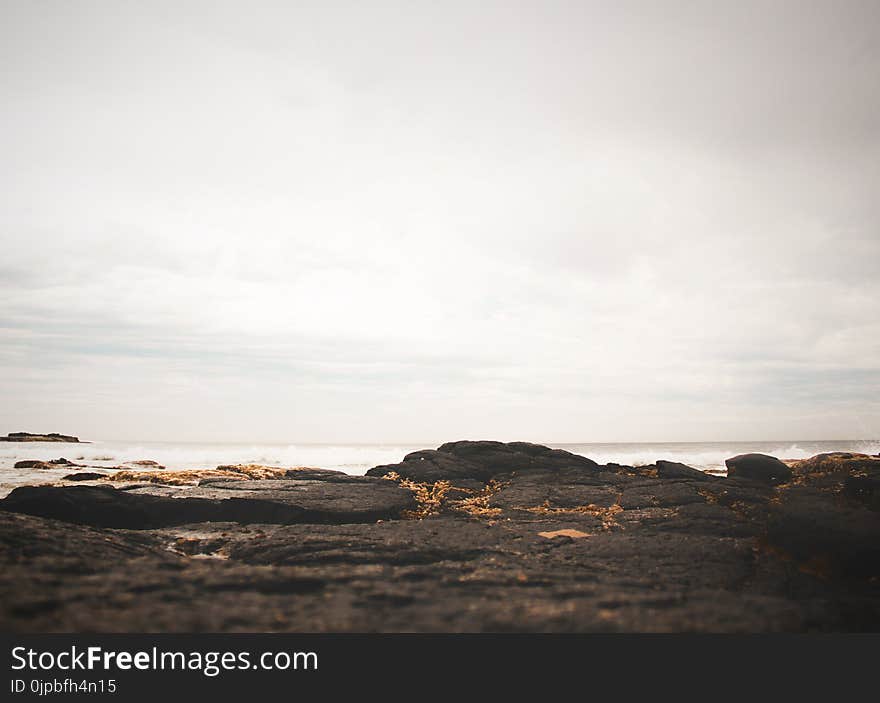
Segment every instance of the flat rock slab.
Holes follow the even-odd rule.
[[[39,486],[17,488],[0,502],[0,509],[93,526],[135,529],[145,529],[199,522],[227,522],[280,524],[301,523],[360,523],[399,517],[402,511],[414,507],[412,492],[388,480],[353,477],[341,481],[335,476],[331,481],[297,479],[214,482],[191,488],[155,485],[135,486],[123,489],[101,486],[79,486],[73,487]]]

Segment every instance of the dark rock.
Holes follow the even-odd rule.
[[[874,511],[880,511],[880,475],[876,473],[871,475],[861,476],[849,476],[845,478],[843,490],[845,494],[861,502]]]
[[[451,485],[418,487],[418,508],[411,512],[413,495],[395,482],[314,470],[295,470],[275,480],[204,480],[196,487],[135,484],[117,490],[108,485],[18,488],[0,506],[0,629],[4,632],[112,631],[465,632],[647,632],[738,632],[880,630],[877,514],[847,492],[792,483],[779,488],[750,479],[663,475],[656,467],[587,467],[571,460],[500,461],[507,450],[492,446],[466,458],[451,452],[431,452],[426,462],[444,454],[454,467],[480,471],[481,478],[457,477]],[[355,522],[382,508],[390,519]],[[95,528],[78,523],[127,525],[138,529]],[[444,503],[432,513],[422,509],[424,502]],[[866,479],[856,471],[845,479]]]
[[[35,460],[23,460],[15,463],[13,467],[18,469],[25,468],[31,468],[48,470],[49,469],[56,469],[60,467],[50,462]]]
[[[825,577],[835,573],[867,579],[880,577],[880,519],[875,512],[858,505],[842,504],[830,499],[827,493],[811,487],[794,487],[784,492],[782,501],[770,505],[767,538],[770,544],[795,558],[803,567],[808,568]]]
[[[165,523],[155,516],[164,508],[158,499],[142,498],[132,498],[128,492],[109,487],[87,486],[76,487],[34,486],[25,486],[14,489],[0,504],[0,510],[39,516],[69,522],[100,527],[120,527],[134,529],[158,526]],[[205,517],[200,514],[195,520]]]
[[[572,484],[556,484],[546,481],[514,480],[511,484],[501,489],[490,498],[489,507],[526,510],[544,507],[552,509],[573,508],[584,506],[609,507],[616,502],[620,493],[615,486]]]
[[[335,470],[315,468],[296,468],[284,470],[279,469],[283,474],[283,478],[297,479],[303,481],[307,480],[329,482],[350,482],[353,477],[341,471]],[[238,479],[209,478],[200,480],[198,485],[209,485],[217,483],[225,483],[231,480],[236,480]],[[240,467],[233,465],[222,465],[217,467],[217,470],[224,471],[235,471],[240,470]]]
[[[873,510],[880,510],[880,459],[873,456],[859,453],[836,452],[820,454],[792,465],[792,470],[799,483],[815,488],[839,492],[862,503]]]
[[[656,476],[656,467],[652,465],[632,466],[617,464],[619,463],[610,462],[603,467],[605,472],[623,474],[633,476],[639,476],[652,478]]]
[[[580,468],[586,471],[598,471],[598,464],[588,458],[559,449],[551,449],[545,446],[522,442],[503,443],[492,441],[459,441],[444,444],[437,448],[439,452],[452,455],[483,467],[494,475],[514,472],[541,471]]]
[[[435,482],[439,480],[471,479],[485,481],[497,476],[515,472],[556,471],[567,469],[576,469],[587,472],[599,471],[599,465],[587,458],[566,451],[523,442],[504,443],[492,441],[459,441],[444,444],[436,450],[424,450],[408,454],[401,463],[374,467],[366,473],[370,476],[384,476],[393,472],[404,478],[419,482]]]
[[[57,459],[47,461],[37,460],[25,460],[19,461],[14,464],[14,468],[26,468],[49,469],[56,469],[66,467],[76,467],[80,466],[62,457]]]
[[[33,442],[37,441],[46,442],[58,442],[79,443],[80,440],[76,437],[56,433],[42,434],[35,434],[24,432],[9,433],[6,437],[0,437],[0,441],[17,442]]]
[[[97,480],[106,477],[108,474],[95,472],[82,471],[75,473],[69,474],[62,477],[62,480],[71,481],[84,481]]]
[[[750,453],[736,456],[725,461],[729,477],[738,478],[774,485],[785,483],[791,479],[792,473],[788,466],[775,457],[756,453]]]
[[[308,522],[323,523],[365,522],[398,517],[402,511],[414,507],[412,493],[390,481],[349,476],[346,482],[289,480],[233,481],[188,488],[155,485],[130,487],[125,490],[101,486],[64,487],[44,486],[15,488],[0,504],[0,509],[95,526],[141,529],[198,522],[220,521],[278,523]]]
[[[859,453],[841,452],[832,452],[819,454],[796,463],[793,468],[797,474],[834,473],[844,473],[850,475],[857,474],[861,472],[876,472],[880,466],[880,459],[868,455]]]
[[[658,477],[665,478],[687,478],[700,481],[708,481],[716,478],[704,472],[680,463],[662,460],[658,460],[656,463]]]
[[[763,526],[759,521],[751,519],[743,513],[717,503],[707,502],[691,502],[674,508],[674,520],[668,514],[669,508],[659,508],[654,510],[662,511],[660,519],[653,520],[650,525],[656,530],[679,532],[688,535],[705,535],[720,538],[756,538],[763,533]],[[627,525],[626,515],[637,511],[626,511],[617,521]]]
[[[432,483],[442,480],[474,479],[488,482],[493,473],[485,467],[435,450],[421,450],[406,455],[401,463],[374,467],[366,472],[367,476],[381,477],[394,473],[403,478],[419,482]]]
[[[130,468],[137,468],[159,470],[164,470],[166,467],[153,460],[133,460],[135,461],[124,462],[123,467]]]
[[[694,503],[707,503],[706,497],[697,491],[702,482],[684,481],[674,481],[658,479],[635,481],[631,487],[625,488],[620,497],[619,504],[625,508],[634,509],[649,507],[676,507]]]
[[[356,525],[244,525],[217,523],[149,531],[102,530],[0,511],[0,621],[4,632],[89,631],[157,632],[236,631],[345,632],[570,632],[625,631],[632,632],[834,630],[876,626],[878,619],[869,599],[854,588],[848,596],[807,574],[766,568],[781,562],[770,556],[756,558],[753,538],[658,529],[672,518],[628,521],[626,530],[595,532],[591,516],[535,516],[494,524],[452,516]],[[563,529],[593,533],[585,539],[543,538],[538,533]],[[700,519],[734,524],[730,512],[720,508]]]
[[[711,504],[716,504],[731,510],[743,519],[762,521],[766,518],[767,507],[772,499],[776,497],[775,489],[771,486],[748,480],[728,478],[716,481],[699,484],[698,492]]]

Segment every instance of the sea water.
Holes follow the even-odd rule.
[[[169,469],[210,468],[226,464],[257,464],[282,467],[305,466],[335,469],[354,475],[362,475],[373,466],[400,462],[408,452],[437,446],[441,443],[400,444],[289,444],[132,442],[95,440],[87,443],[0,442],[0,497],[18,486],[57,482],[73,469],[61,466],[56,469],[14,469],[15,462],[28,459],[47,461],[63,457],[72,462],[99,468],[112,468],[135,461],[152,460]],[[743,453],[759,452],[785,459],[803,459],[822,452],[845,451],[880,454],[880,440],[840,441],[711,442],[687,443],[576,443],[548,445],[588,457],[601,464],[612,463],[635,466],[653,463],[660,459],[680,462],[705,471],[724,473],[724,459]]]

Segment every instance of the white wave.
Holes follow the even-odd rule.
[[[16,462],[25,459],[47,461],[61,457],[77,463],[109,467],[146,459],[152,460],[171,469],[198,468],[212,468],[222,464],[261,464],[271,466],[310,466],[339,469],[354,474],[362,474],[374,465],[399,462],[405,454],[424,447],[397,445],[313,445],[307,444],[263,445],[142,443],[96,442],[91,444],[33,443],[0,443],[0,467],[9,468]]]
[[[873,454],[880,452],[880,440],[860,441],[843,441],[780,443],[767,442],[667,444],[573,445],[558,445],[562,448],[588,457],[601,464],[612,463],[634,466],[651,464],[658,460],[675,461],[703,470],[725,471],[725,460],[739,454],[754,452],[767,454],[785,460],[805,459],[823,452],[846,451]]]

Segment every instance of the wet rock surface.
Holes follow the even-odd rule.
[[[824,471],[793,469],[793,480],[778,486],[749,479],[697,476],[683,465],[607,466],[524,443],[457,442],[369,472],[391,478],[362,478],[318,470],[291,478],[240,480],[208,478],[196,485],[73,486],[57,490],[19,489],[0,503],[0,623],[7,631],[816,631],[880,629],[880,518],[870,502],[844,491],[849,473],[835,464],[833,483]],[[387,511],[384,517],[366,517],[377,510]]]

